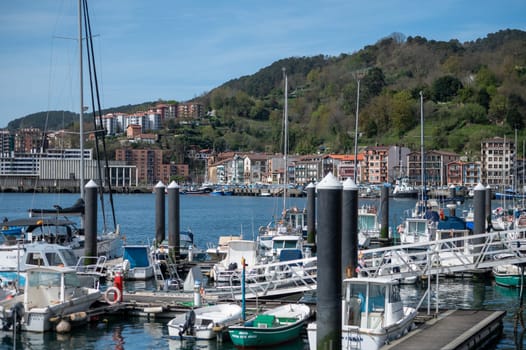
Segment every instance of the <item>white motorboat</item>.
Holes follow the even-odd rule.
[[[222,283],[226,283],[239,282],[239,278],[242,268],[241,262],[243,258],[247,265],[251,268],[258,264],[259,260],[258,247],[257,242],[249,240],[232,240],[228,242],[228,250],[225,259],[215,264],[210,272],[210,276],[215,282]],[[231,279],[237,279],[234,281]]]
[[[180,314],[168,322],[168,333],[171,338],[188,339],[215,339],[218,333],[230,326],[242,321],[242,309],[239,305],[231,303],[226,303],[200,307],[193,309],[185,313]]]
[[[14,326],[21,331],[42,332],[56,330],[57,324],[62,323],[61,327],[73,326],[80,323],[84,323],[88,320],[87,313],[91,305],[101,297],[100,291],[94,288],[82,287],[75,270],[70,268],[54,266],[56,267],[39,267],[29,268],[26,272],[27,276],[25,289],[24,293],[0,302],[0,315],[3,325],[3,330],[12,330]]]
[[[11,244],[5,243],[0,246],[0,278],[5,281],[16,281],[17,287],[23,287],[26,282],[26,271],[33,267],[50,267],[57,266],[75,268],[77,264],[77,259],[72,249],[66,246],[58,244],[52,244],[38,241],[34,243],[25,243]]]
[[[117,268],[121,271],[125,280],[147,280],[152,279],[155,275],[155,271],[154,262],[149,245],[125,245],[124,248],[122,265]]]
[[[342,350],[375,350],[379,349],[388,342],[402,337],[412,329],[417,312],[415,308],[404,306],[399,294],[398,282],[389,278],[381,277],[372,278],[368,277],[344,279],[345,295],[342,304]],[[317,349],[317,330],[316,321],[307,325],[308,338],[310,349]]]

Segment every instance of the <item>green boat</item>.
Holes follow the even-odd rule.
[[[520,287],[521,283],[526,285],[526,276],[521,270],[521,266],[514,264],[505,264],[494,266],[493,269],[493,275],[495,279],[496,284],[506,287]],[[494,258],[499,259],[513,258],[516,255],[506,254],[499,254]],[[521,273],[523,274],[521,277]]]
[[[237,347],[243,348],[264,347],[272,346],[289,342],[298,339],[304,326],[311,315],[311,310],[309,306],[305,304],[285,304],[266,311],[246,321],[244,324],[231,326],[228,328],[230,337],[233,344]]]

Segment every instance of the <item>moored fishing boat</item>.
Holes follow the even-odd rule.
[[[98,289],[82,287],[75,270],[67,267],[35,267],[27,270],[27,279],[24,293],[0,302],[0,317],[3,324],[3,331],[12,330],[14,326],[21,330],[35,332],[43,332],[55,330],[59,322],[64,322],[63,327],[87,322],[87,312],[92,304],[96,302],[102,295]]]
[[[387,342],[400,338],[411,330],[417,313],[415,308],[404,306],[400,297],[397,281],[384,277],[358,277],[344,280],[345,294],[342,304],[342,340],[341,348],[345,350],[378,350]],[[317,330],[316,321],[307,326],[308,338],[310,349],[317,349]]]
[[[259,347],[264,348],[270,347],[275,345],[282,344],[298,339],[305,324],[311,315],[311,310],[309,306],[305,304],[296,304],[292,303],[282,305],[266,311],[255,316],[242,324],[228,327],[231,340],[236,347],[247,348]]]

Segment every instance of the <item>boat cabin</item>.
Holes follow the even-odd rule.
[[[403,306],[399,291],[398,282],[389,278],[377,278],[360,277],[358,278],[344,279],[345,293],[343,316],[344,325],[355,326],[362,328],[376,328],[385,327],[396,322],[404,317]]]

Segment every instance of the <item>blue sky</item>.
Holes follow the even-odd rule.
[[[261,1],[241,0],[203,1],[157,0],[93,0],[89,3],[98,74],[103,108],[163,99],[184,101],[200,95],[232,79],[252,74],[282,58],[321,55],[337,56],[342,53],[352,53],[394,32],[436,40],[458,39],[462,42],[475,40],[502,29],[526,29],[526,0],[476,1],[446,0],[435,1],[391,0],[375,1],[341,0]],[[0,2],[0,127],[5,127],[10,120],[44,110],[78,110],[78,78],[77,11],[77,0],[18,0]]]

